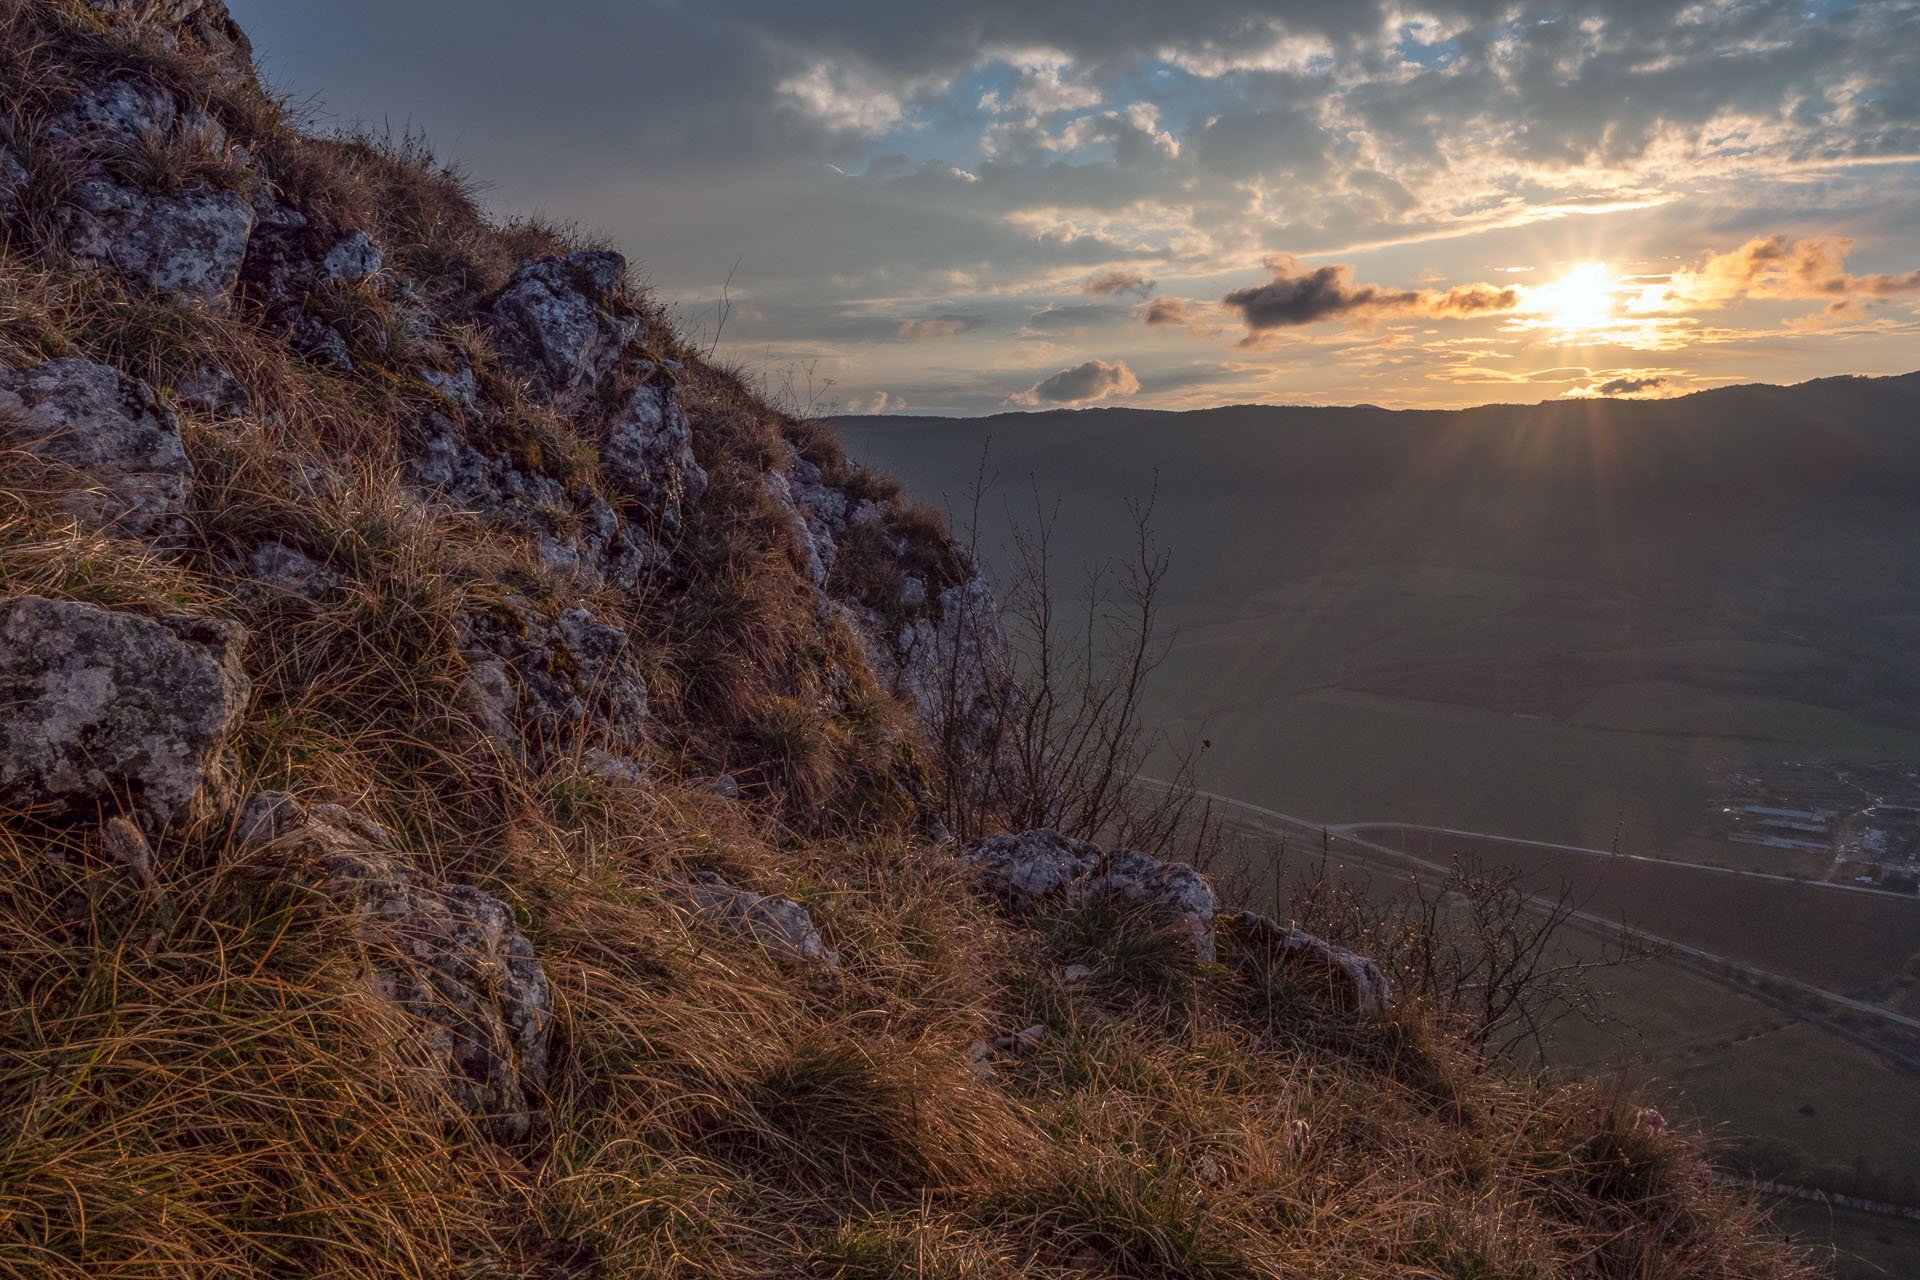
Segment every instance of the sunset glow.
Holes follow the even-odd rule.
[[[1545,324],[1554,329],[1576,333],[1603,328],[1608,324],[1615,306],[1616,286],[1605,263],[1589,262],[1571,266],[1555,281],[1531,291],[1528,296],[1527,310],[1537,312]]]
[[[647,279],[684,325],[759,377],[805,368],[842,412],[964,413],[1102,403],[1177,408],[1260,401],[1440,406],[1592,394],[1660,373],[1662,395],[1740,382],[1907,371],[1920,351],[1920,100],[1911,91],[1920,7],[1869,0],[1790,9],[1756,0],[1655,0],[1651,6],[1468,3],[1439,15],[1388,4],[1128,6],[1123,20],[1103,3],[826,8],[735,0],[674,10],[675,57],[636,80],[629,68],[659,41],[649,4],[529,6],[479,0],[471,22],[452,0],[314,5],[232,0],[273,72],[296,99],[319,89],[337,119],[406,121],[491,184],[485,195],[503,217],[551,211],[643,254]],[[463,74],[422,81],[451,25],[472,34]]]

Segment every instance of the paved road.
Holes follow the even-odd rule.
[[[1608,850],[1461,830],[1404,823],[1373,823],[1336,824],[1327,828],[1331,833],[1340,834],[1392,828],[1401,828],[1471,839],[1526,845],[1671,867],[1679,867],[1710,873],[1754,879],[1788,882],[1810,888],[1911,899],[1914,895],[1870,886],[1735,868],[1622,853]]]

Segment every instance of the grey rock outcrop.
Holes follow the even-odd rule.
[[[247,559],[247,574],[253,586],[271,593],[314,599],[322,598],[339,587],[344,579],[338,571],[315,560],[297,548],[276,540],[261,544]]]
[[[505,597],[466,616],[464,649],[469,658],[468,702],[477,710],[488,737],[510,733],[500,744],[518,758],[584,736],[616,752],[638,758],[644,750],[648,690],[626,631],[597,621],[586,610],[576,608],[548,617],[520,597]]]
[[[176,47],[180,38],[190,39],[215,55],[226,74],[249,79],[254,74],[251,44],[221,0],[101,0],[88,0],[89,7],[96,13],[113,20],[132,23],[158,33],[162,47]]]
[[[510,371],[525,380],[536,398],[570,415],[584,412],[616,381],[629,347],[643,339],[644,320],[626,297],[625,259],[616,252],[578,252],[564,258],[548,255],[524,263],[494,298],[489,306],[490,326],[501,359]]]
[[[1325,979],[1337,1004],[1363,1012],[1381,1011],[1391,1003],[1391,986],[1376,962],[1300,930],[1282,926],[1254,912],[1219,912],[1213,888],[1194,867],[1129,850],[1105,851],[1090,842],[1064,837],[1049,829],[1038,829],[979,840],[962,850],[960,856],[975,869],[980,884],[1013,911],[1028,910],[1050,899],[1074,902],[1107,898],[1147,907],[1187,933],[1201,959],[1216,960],[1224,937],[1229,960],[1239,966],[1254,961],[1304,969]]]
[[[67,249],[76,256],[114,270],[131,284],[165,295],[223,303],[234,290],[254,220],[250,204],[235,191],[216,189],[172,195],[151,194],[101,177],[81,183],[67,231]]]
[[[251,399],[247,392],[231,374],[209,365],[191,371],[180,379],[173,388],[173,400],[178,407],[221,422],[246,417],[251,410]]]
[[[1091,842],[1068,838],[1046,828],[978,840],[961,851],[960,857],[974,868],[980,883],[1008,907],[1023,911],[1054,897],[1073,902],[1110,898],[1148,908],[1183,930],[1202,959],[1214,960],[1215,894],[1204,878],[1188,864],[1168,863],[1129,849],[1107,852]]]
[[[601,471],[615,492],[644,513],[644,523],[670,527],[703,496],[709,481],[692,454],[690,428],[670,371],[644,356],[645,321],[626,293],[624,257],[612,252],[579,252],[566,257],[544,256],[523,264],[488,305],[489,326],[504,367],[526,382],[535,399],[569,416],[600,437]]]
[[[781,959],[818,964],[830,970],[838,970],[838,954],[827,948],[806,910],[792,900],[771,897],[731,885],[713,871],[694,872],[685,883],[667,886],[667,896],[702,917],[724,921],[755,938],[769,953]]]
[[[123,78],[105,82],[79,98],[46,128],[46,141],[79,168],[71,202],[61,212],[67,249],[76,257],[115,272],[135,287],[224,307],[238,279],[255,221],[253,205],[236,191],[192,177],[185,187],[140,185],[112,162],[115,156],[140,151],[178,153],[182,165],[191,154],[203,163],[222,164],[227,158],[225,130],[198,108],[182,108],[160,88]]]
[[[958,740],[990,752],[994,733],[1011,699],[1009,649],[996,598],[986,579],[974,573],[961,583],[943,589],[934,600],[892,630],[878,616],[868,616],[862,631],[870,660],[884,687],[909,701],[927,732],[937,735],[957,720]],[[919,590],[924,603],[925,586]]]
[[[930,547],[925,529],[915,531],[921,545],[887,531],[895,513],[891,502],[854,497],[825,478],[819,467],[789,445],[787,471],[770,470],[763,479],[764,489],[786,513],[794,542],[807,562],[809,576],[823,599],[843,546],[852,536],[880,540],[885,553],[907,566],[922,560],[938,565],[945,581],[935,592],[921,573],[907,573],[892,599],[840,602],[862,642],[879,683],[911,706],[929,738],[957,743],[984,761],[996,748],[997,728],[1012,699],[1010,652],[995,593],[962,548],[944,540]]]
[[[182,616],[159,621],[80,603],[29,596],[0,603],[0,704],[8,708],[0,757],[0,800],[53,819],[126,811],[154,830],[187,812],[220,779],[222,750],[246,709],[250,688],[239,660],[240,632],[229,624]]]
[[[73,481],[60,500],[62,508],[86,525],[126,536],[151,537],[178,529],[192,474],[173,413],[160,404],[150,387],[107,366],[73,358],[59,358],[17,372],[0,365],[0,443],[72,469]]]
[[[643,531],[624,523],[607,501],[579,480],[562,480],[495,441],[494,426],[468,374],[463,378],[438,371],[422,379],[448,397],[447,412],[432,411],[422,419],[412,446],[407,478],[432,501],[472,515],[490,526],[524,532],[534,538],[547,569],[591,589],[604,583],[630,591],[646,570],[662,565],[666,552]]]
[[[245,805],[239,828],[246,843],[265,847],[267,861],[280,876],[311,886],[332,908],[349,914],[369,960],[369,977],[376,992],[414,1019],[424,1048],[444,1066],[456,1101],[502,1142],[526,1138],[532,1124],[529,1091],[544,1088],[548,1074],[553,1011],[549,984],[536,952],[504,903],[472,887],[433,883],[388,848],[384,830],[335,805],[306,808],[282,794],[265,792]]]
[[[644,362],[651,378],[634,389],[609,423],[600,451],[602,474],[621,496],[639,505],[660,526],[678,525],[685,509],[699,502],[705,494],[709,479],[693,455],[691,426],[672,383],[652,379],[653,364]]]
[[[321,268],[329,279],[343,283],[357,283],[376,275],[382,268],[384,260],[382,252],[365,231],[356,230],[347,234],[330,249],[321,260]]]
[[[1224,913],[1217,919],[1222,934],[1230,939],[1233,958],[1240,963],[1280,964],[1312,975],[1325,982],[1337,1004],[1365,1013],[1387,1009],[1393,997],[1389,981],[1376,962],[1304,931],[1282,925],[1256,912]]]

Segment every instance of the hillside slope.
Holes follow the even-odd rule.
[[[487,225],[457,178],[405,140],[309,137],[253,76],[245,40],[216,0],[0,0],[0,700],[0,1275],[19,1277],[1211,1276],[1790,1276],[1801,1268],[1747,1203],[1716,1185],[1698,1137],[1665,1131],[1625,1089],[1505,1076],[1417,1000],[1390,1006],[1372,964],[1255,917],[1226,914],[1191,868],[1031,832],[954,848],[924,748],[979,691],[952,687],[953,655],[993,651],[972,563],[931,517],[676,338],[608,249],[538,224]]]

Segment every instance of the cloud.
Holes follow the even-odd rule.
[[[1110,304],[1085,304],[1081,305],[1056,305],[1047,307],[1033,313],[1025,320],[1028,330],[1045,331],[1081,332],[1090,326],[1114,321],[1128,314],[1126,308]]]
[[[845,412],[849,414],[877,414],[905,411],[908,406],[905,399],[891,394],[885,390],[878,390],[867,397],[851,397],[846,403]]]
[[[881,134],[901,119],[904,111],[901,97],[884,86],[823,62],[778,83],[775,90],[788,98],[803,111],[829,128],[873,135]]]
[[[1115,269],[1092,275],[1081,283],[1081,291],[1095,296],[1106,297],[1116,293],[1135,293],[1142,297],[1148,296],[1155,287],[1155,280],[1138,272],[1121,269]]]
[[[1350,265],[1332,264],[1309,270],[1288,254],[1268,260],[1274,277],[1266,284],[1234,290],[1222,302],[1239,312],[1248,329],[1253,332],[1345,319],[1367,322],[1393,314],[1460,317],[1512,311],[1520,305],[1520,293],[1514,288],[1480,283],[1443,290],[1392,289],[1372,284],[1354,285]]]
[[[1603,383],[1594,389],[1597,394],[1604,396],[1628,396],[1657,389],[1668,385],[1672,379],[1662,375],[1636,377],[1632,376],[1617,377]]]
[[[1190,300],[1178,297],[1165,296],[1151,300],[1146,307],[1143,314],[1144,322],[1150,326],[1175,325],[1189,325],[1197,320],[1197,308]]]
[[[1124,361],[1106,362],[1095,358],[1047,378],[1012,398],[1017,402],[1029,404],[1049,403],[1064,404],[1084,403],[1114,395],[1134,394],[1141,386]]]
[[[1901,274],[1852,275],[1844,269],[1844,259],[1854,243],[1846,237],[1828,236],[1790,240],[1783,234],[1752,239],[1730,253],[1712,253],[1698,271],[1677,271],[1665,287],[1650,290],[1651,306],[1697,309],[1726,306],[1744,297],[1780,299],[1836,298],[1835,306],[1841,309],[1850,298],[1886,298],[1920,291],[1920,268]]]
[[[984,322],[983,317],[971,315],[942,315],[901,319],[894,325],[893,336],[906,340],[938,339],[952,337],[978,327]]]

